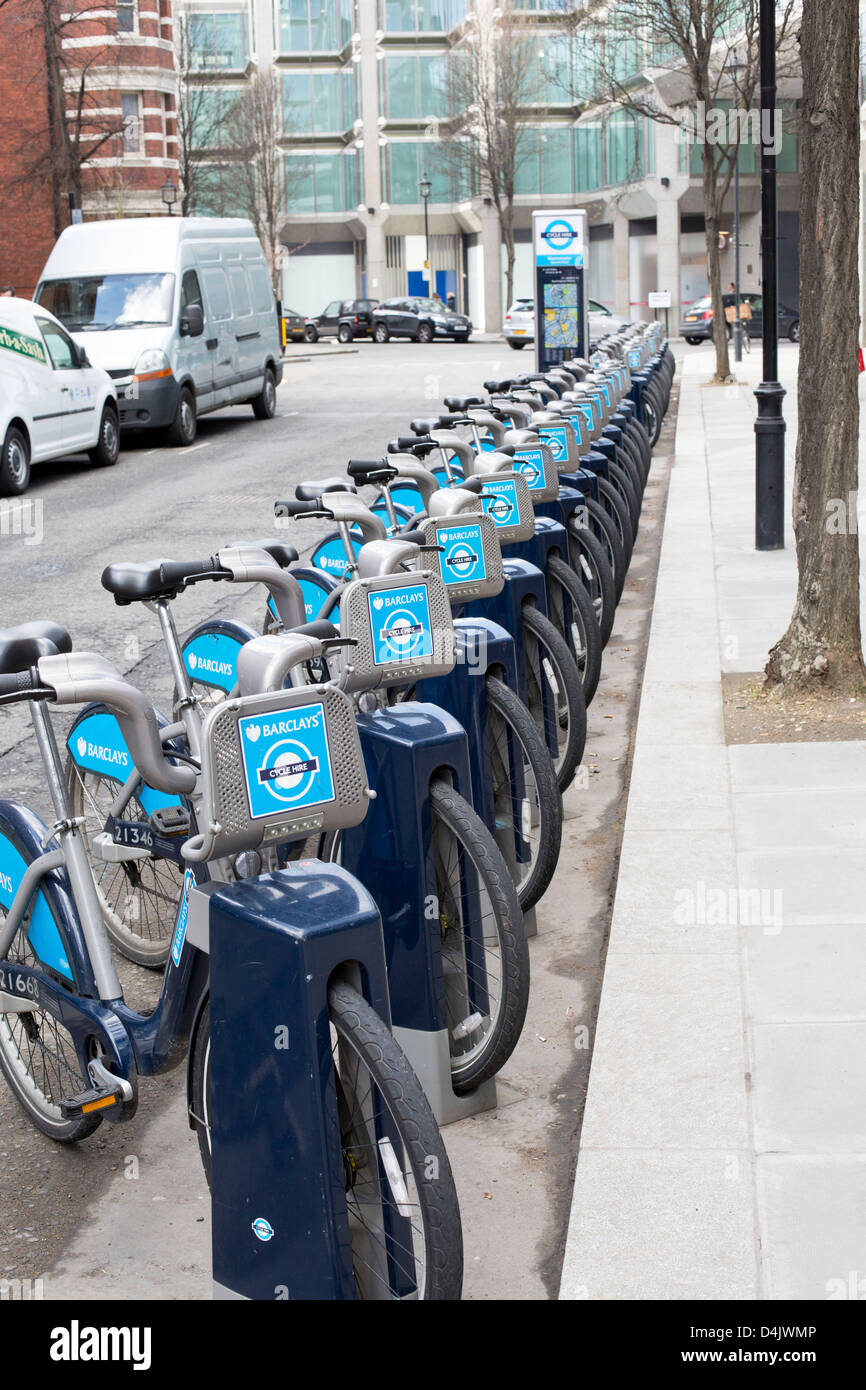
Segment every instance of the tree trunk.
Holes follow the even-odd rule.
[[[503,205],[500,215],[500,222],[506,250],[506,296],[505,313],[509,310],[513,301],[513,287],[515,259],[515,248],[513,222],[513,208],[511,204]]]
[[[858,84],[858,0],[804,0],[801,30],[803,93],[801,112],[800,286],[801,341],[798,386],[799,425],[794,485],[793,518],[798,564],[798,592],[790,628],[772,650],[766,668],[767,684],[836,693],[862,687],[866,671],[863,664],[859,608],[859,547],[856,523],[859,416],[857,346],[859,131]]]
[[[725,381],[730,378],[727,327],[722,300],[721,273],[719,243],[720,225],[717,192],[717,171],[715,161],[716,148],[705,141],[702,148],[704,211],[708,274],[713,316],[713,338],[716,356],[716,380]]]

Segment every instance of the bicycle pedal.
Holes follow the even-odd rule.
[[[122,1104],[123,1096],[116,1091],[106,1088],[92,1087],[61,1100],[60,1105],[61,1113],[66,1120],[76,1119],[87,1114],[111,1108]]]
[[[168,806],[155,809],[151,814],[149,819],[151,825],[157,834],[170,837],[175,836],[187,837],[190,832],[190,813],[181,806]]]

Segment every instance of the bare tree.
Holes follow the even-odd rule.
[[[223,129],[225,114],[220,107],[220,89],[217,84],[196,80],[201,72],[189,34],[189,13],[184,9],[177,14],[175,30],[175,62],[178,84],[176,117],[177,135],[178,174],[180,187],[180,211],[182,216],[193,215],[200,200],[213,192],[213,162],[208,162],[207,153],[221,150],[224,144]]]
[[[721,214],[734,172],[740,140],[760,136],[760,113],[752,110],[759,91],[759,0],[622,0],[615,4],[566,5],[567,20],[577,42],[583,44],[586,63],[578,70],[590,73],[591,92],[578,94],[659,122],[684,128],[687,138],[700,147],[708,279],[713,312],[713,335],[716,357],[716,379],[729,379],[728,333],[723,304],[720,261]],[[795,0],[786,0],[777,7],[777,43],[782,55],[789,51]],[[723,103],[734,106],[733,114],[725,110]]]
[[[233,182],[238,201],[252,222],[270,268],[275,292],[279,292],[279,231],[283,213],[283,181],[282,156],[279,142],[282,132],[279,121],[278,84],[273,69],[268,68],[255,74],[234,105],[230,119],[234,146],[242,155],[233,167]]]
[[[865,678],[859,610],[859,541],[856,522],[859,416],[857,356],[858,336],[858,189],[859,185],[858,0],[804,0],[800,41],[803,80],[801,154],[802,183],[800,229],[801,338],[798,389],[798,434],[794,483],[793,516],[798,565],[798,589],[794,613],[786,633],[770,652],[766,670],[767,687],[796,692],[862,693]]]
[[[524,18],[508,2],[495,9],[487,2],[470,13],[459,44],[449,54],[443,95],[447,118],[439,124],[439,160],[456,184],[490,199],[495,208],[506,253],[506,302],[512,300],[515,258],[514,205],[518,173],[533,149],[534,130],[527,123],[527,106],[539,95],[538,45]]]

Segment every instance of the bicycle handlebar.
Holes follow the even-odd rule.
[[[313,499],[306,501],[294,499],[274,502],[275,517],[287,517],[314,516],[333,519],[333,513],[324,507],[321,500]]]

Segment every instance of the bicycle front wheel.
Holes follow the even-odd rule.
[[[452,1086],[459,1094],[473,1089],[500,1070],[518,1043],[528,1004],[530,963],[520,903],[503,857],[488,829],[463,797],[444,781],[435,780],[430,784],[431,856],[436,895],[446,1015],[449,1038]]]
[[[356,1299],[457,1300],[461,1295],[463,1257],[459,1206],[448,1157],[426,1096],[392,1033],[362,996],[348,984],[337,982],[328,991],[332,1056]],[[201,1156],[208,1184],[211,1176],[210,1123],[210,1003],[205,1005],[193,1043],[192,1096]]]
[[[577,666],[583,686],[585,703],[590,704],[596,691],[601,672],[602,646],[601,636],[592,603],[579,577],[564,559],[552,554],[548,559],[547,578],[550,618],[566,642]]]
[[[528,707],[544,738],[553,760],[558,787],[562,792],[571,784],[584,753],[587,721],[585,700],[579,672],[566,642],[551,622],[534,608],[526,606],[522,614],[522,635],[526,674]]]
[[[487,675],[486,682],[494,804],[497,816],[514,827],[516,858],[516,884],[521,908],[525,911],[535,905],[549,886],[557,865],[562,833],[562,804],[551,758],[532,716],[512,690],[497,678]]]

